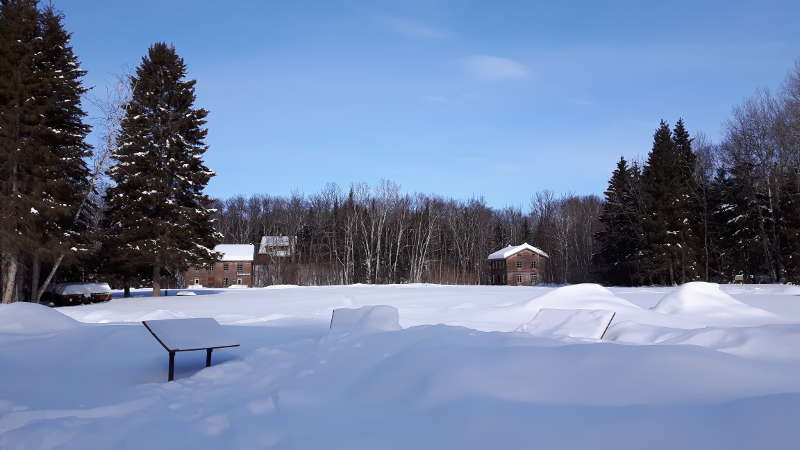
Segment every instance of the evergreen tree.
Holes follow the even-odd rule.
[[[531,242],[531,230],[529,220],[527,217],[523,217],[522,221],[521,230],[521,237],[520,242],[526,243]]]
[[[654,134],[653,146],[642,174],[642,193],[645,209],[645,217],[643,223],[646,241],[643,251],[646,261],[647,270],[653,282],[673,284],[690,280],[696,278],[699,270],[696,257],[698,241],[692,228],[700,221],[698,208],[693,192],[695,157],[691,148],[691,139],[680,119],[673,132],[663,120]]]
[[[2,303],[11,302],[15,295],[16,282],[22,250],[31,246],[36,240],[31,225],[34,216],[38,211],[30,194],[31,178],[35,160],[41,151],[41,119],[46,109],[46,98],[36,96],[43,92],[45,80],[37,69],[36,56],[40,50],[39,39],[41,35],[38,22],[38,13],[36,0],[3,0],[0,4],[0,248],[2,252]]]
[[[37,0],[3,0],[0,4],[0,247],[2,253],[3,301],[8,302],[19,288],[14,286],[18,277],[17,271],[23,261],[30,259],[33,271],[30,296],[37,299],[67,252],[77,252],[81,237],[78,217],[89,194],[88,171],[83,158],[88,156],[90,147],[84,142],[89,129],[83,122],[85,114],[80,107],[80,97],[85,91],[80,80],[84,74],[69,44],[70,35],[63,29],[61,16],[50,7],[40,11]],[[37,289],[41,254],[57,257],[44,285]]]
[[[714,211],[714,220],[716,233],[716,243],[719,250],[719,268],[720,278],[724,280],[732,280],[736,274],[742,273],[748,280],[750,275],[757,274],[764,263],[761,248],[761,224],[759,199],[752,178],[753,164],[745,160],[737,160],[725,171],[720,171],[715,181],[714,195],[719,199]]]
[[[213,229],[211,199],[202,192],[213,174],[203,163],[202,157],[208,147],[203,143],[208,131],[203,127],[207,111],[193,106],[195,101],[194,80],[186,80],[186,66],[173,47],[162,42],[152,45],[131,79],[132,99],[125,107],[126,113],[114,157],[117,163],[108,171],[115,185],[107,191],[106,200],[110,240],[117,242],[121,250],[118,256],[135,264],[142,263],[150,267],[154,296],[160,296],[160,281],[165,267],[184,267],[212,263],[218,256],[211,250],[221,237]]]
[[[673,130],[675,172],[677,179],[674,202],[675,224],[675,229],[678,233],[677,238],[677,248],[676,275],[679,274],[679,281],[683,283],[697,278],[699,273],[698,260],[702,245],[695,230],[699,229],[702,219],[699,205],[696,195],[696,183],[695,176],[696,157],[692,149],[692,140],[684,125],[683,120],[679,119]]]
[[[503,231],[501,223],[498,221],[496,221],[494,226],[493,235],[493,249],[499,249],[503,248],[507,245],[505,240]]]
[[[595,257],[594,263],[598,274],[604,282],[617,285],[633,285],[639,282],[637,274],[637,263],[641,242],[640,212],[637,203],[635,180],[635,168],[629,167],[625,158],[621,157],[610,179],[608,188],[605,192],[605,199],[599,220],[603,225],[603,229],[596,235],[601,249]]]
[[[43,219],[40,229],[42,237],[39,247],[42,251],[35,253],[33,259],[32,289],[37,302],[66,255],[74,261],[81,251],[88,250],[89,241],[87,231],[92,224],[95,206],[92,200],[93,188],[90,181],[90,172],[85,160],[91,153],[91,148],[85,140],[91,128],[83,122],[86,114],[81,107],[80,98],[88,90],[83,87],[81,80],[86,72],[82,70],[70,44],[70,34],[63,28],[63,17],[49,6],[43,10],[41,17],[43,38],[42,71],[46,74],[50,95],[49,105],[44,117],[48,160],[46,164],[39,163],[43,169],[47,187],[42,194],[46,207],[38,217]],[[39,287],[39,263],[40,255],[54,259],[50,273]]]
[[[662,121],[654,134],[653,145],[642,174],[642,192],[646,213],[643,223],[646,237],[646,244],[643,252],[652,270],[649,271],[651,282],[670,283],[675,283],[674,269],[676,236],[677,232],[674,219],[676,215],[674,210],[675,196],[677,192],[676,181],[677,177],[674,156],[674,144],[671,131],[667,123]]]

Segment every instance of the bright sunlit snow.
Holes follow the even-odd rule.
[[[794,288],[776,285],[720,286],[693,282],[678,288],[606,288],[596,285],[536,287],[406,285],[194,290],[198,295],[149,298],[149,291],[135,291],[136,297],[91,305],[55,309],[23,303],[0,306],[0,448],[133,449],[167,448],[190,449],[442,449],[446,448],[651,449],[709,449],[790,448],[796,445],[796,423],[800,413],[800,298]],[[166,353],[141,324],[142,320],[192,318],[214,317],[241,347],[214,351],[214,366],[204,369],[205,352],[184,353],[176,362],[176,382],[166,383]],[[548,319],[544,326],[530,327],[533,318],[544,309],[600,311],[565,315],[562,322]],[[582,337],[595,335],[598,321],[610,312],[616,313],[603,341]]]

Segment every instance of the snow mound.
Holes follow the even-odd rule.
[[[684,315],[689,315],[719,319],[756,318],[774,318],[773,314],[761,309],[742,303],[720,289],[719,285],[715,283],[699,282],[691,282],[682,285],[665,296],[651,309],[661,314]]]
[[[785,287],[778,293],[781,295],[796,295],[800,296],[800,286],[796,285],[785,285]]]
[[[139,317],[136,321],[162,320],[169,319],[178,319],[187,318],[186,314],[172,312],[172,311],[162,309],[158,309],[153,311],[145,313]]]
[[[518,331],[524,332],[535,335],[544,336],[570,337],[584,339],[601,339],[608,328],[615,314],[614,312],[602,310],[570,310],[542,308],[531,321],[519,327]]]
[[[526,303],[526,309],[537,310],[544,308],[567,309],[604,310],[617,312],[632,309],[638,310],[642,309],[630,302],[613,294],[610,290],[598,284],[586,283],[561,287],[534,299]]]
[[[33,303],[18,302],[5,305],[0,305],[0,333],[17,333],[32,334],[45,333],[73,329],[82,325],[79,322],[49,307]]]
[[[194,292],[190,291],[180,291],[175,294],[178,296],[194,296],[198,295]]]
[[[402,330],[402,328],[399,323],[399,313],[396,307],[384,305],[372,305],[353,309],[349,308],[339,308],[333,310],[330,326],[330,332],[335,333],[362,334],[366,334],[378,332]]]

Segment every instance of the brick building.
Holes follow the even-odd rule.
[[[214,247],[214,251],[222,254],[220,260],[210,267],[191,267],[185,272],[184,281],[188,285],[217,288],[223,288],[233,286],[240,286],[253,287],[253,265],[255,250],[255,246],[251,244],[222,244]]]
[[[490,268],[490,284],[497,285],[507,285],[530,286],[535,285],[542,281],[546,260],[549,256],[541,250],[525,243],[517,246],[508,246],[493,253],[488,256]]]

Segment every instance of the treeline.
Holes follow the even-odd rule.
[[[151,46],[134,73],[126,77],[97,104],[100,114],[100,143],[95,149],[85,141],[90,130],[81,101],[87,97],[79,60],[74,53],[60,13],[36,0],[1,0],[0,5],[0,300],[38,300],[52,281],[103,280],[125,287],[151,283],[157,296],[163,279],[176,279],[190,265],[207,265],[219,256],[211,250],[216,243],[258,243],[262,235],[296,236],[296,251],[288,261],[275,258],[260,283],[332,284],[421,282],[475,284],[487,281],[486,255],[509,244],[531,243],[550,254],[543,281],[554,283],[596,282],[627,285],[679,283],[692,280],[799,281],[800,269],[800,63],[777,94],[764,91],[734,110],[719,144],[689,134],[683,122],[658,126],[646,161],[619,161],[604,197],[536,193],[527,208],[491,208],[481,199],[460,200],[431,195],[402,193],[397,185],[386,180],[373,188],[359,183],[344,190],[332,184],[317,194],[280,197],[265,195],[212,200],[203,192],[213,172],[204,165],[207,110],[195,107],[194,80],[188,79],[186,66],[173,47],[160,42]]]
[[[105,102],[100,102],[102,143],[95,149],[85,141],[90,130],[81,101],[87,90],[81,82],[85,74],[71,46],[70,35],[63,26],[63,16],[50,5],[41,6],[37,0],[1,0],[0,7],[0,297],[3,303],[19,300],[39,301],[51,282],[102,279],[123,286],[153,282],[154,295],[159,295],[159,282],[165,277],[172,277],[188,265],[212,263],[219,256],[211,250],[220,238],[212,227],[211,199],[202,192],[213,173],[203,165],[206,111],[195,107],[194,81],[186,79],[186,66],[173,47],[160,43],[152,45],[133,75],[125,77]]]
[[[654,134],[653,146],[643,166],[621,159],[610,180],[600,218],[603,228],[598,237],[600,251],[595,259],[597,278],[605,283],[631,285],[680,283],[692,280],[733,281],[739,276],[746,282],[797,282],[800,277],[800,64],[798,63],[777,95],[763,91],[734,110],[733,117],[725,123],[725,133],[722,141],[714,145],[703,138],[691,139],[680,120],[672,130],[663,121]]]
[[[764,91],[735,109],[732,118],[726,122],[723,141],[713,144],[702,134],[692,137],[681,119],[672,127],[663,120],[657,128],[645,162],[619,160],[603,200],[594,196],[556,195],[546,191],[534,195],[527,211],[516,208],[493,209],[481,199],[463,201],[422,194],[401,194],[399,188],[389,181],[372,188],[360,183],[345,191],[334,185],[314,195],[236,197],[219,201],[216,226],[227,243],[258,242],[261,235],[297,236],[296,254],[288,261],[280,260],[260,283],[331,284],[421,282],[472,284],[487,282],[486,255],[508,244],[532,243],[550,254],[544,280],[551,283],[597,282],[614,285],[673,284],[696,280],[731,282],[739,276],[746,282],[779,282],[800,281],[800,62],[776,96]]]
[[[505,245],[526,242],[546,248],[551,255],[544,280],[552,282],[581,282],[589,279],[592,256],[596,250],[593,235],[598,229],[597,217],[602,203],[597,196],[556,196],[548,191],[535,195],[527,212],[517,208],[493,209],[479,198],[464,201],[423,194],[403,194],[395,183],[384,181],[374,187],[356,183],[346,191],[335,185],[329,185],[322,192],[308,196],[296,194],[287,198],[266,195],[238,196],[219,202],[216,225],[226,243],[258,243],[262,235],[297,236],[296,252],[290,260],[274,259],[275,270],[270,270],[261,284],[326,284],[428,282],[452,284],[480,284],[488,279],[487,255]]]

